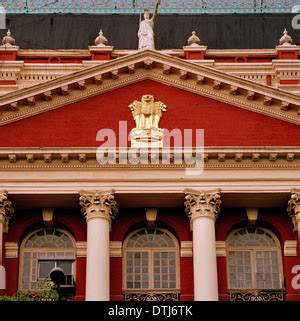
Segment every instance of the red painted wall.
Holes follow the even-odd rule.
[[[148,80],[132,85],[52,111],[4,126],[0,127],[0,138],[2,147],[96,147],[101,144],[95,140],[98,130],[105,128],[112,129],[118,133],[119,120],[128,120],[128,131],[135,127],[131,112],[128,107],[130,103],[148,93],[154,95],[157,100],[161,100],[168,106],[168,110],[161,119],[160,126],[170,130],[176,128],[183,129],[205,129],[205,146],[299,146],[300,136],[300,126],[295,125],[236,107],[165,85]]]
[[[292,269],[295,265],[300,265],[300,252],[298,248],[298,256],[294,257],[285,257],[283,252],[285,240],[297,240],[297,235],[293,231],[293,227],[290,219],[283,209],[261,209],[259,212],[259,219],[256,226],[263,226],[273,231],[277,236],[281,244],[282,252],[283,269],[285,278],[286,296],[286,301],[300,301],[300,290],[293,289],[292,285],[292,281],[295,276],[291,273]],[[157,227],[165,228],[174,234],[180,244],[181,241],[192,241],[192,235],[189,222],[182,210],[174,209],[164,209],[158,211],[158,219],[156,223]],[[113,222],[111,237],[111,241],[124,241],[128,234],[139,228],[146,227],[145,215],[143,209],[123,209]],[[38,214],[36,209],[31,211],[17,211],[15,216],[11,220],[9,233],[5,237],[4,242],[16,242],[20,245],[25,235],[42,225],[41,216]],[[228,234],[236,228],[247,225],[246,214],[244,209],[223,209],[216,224],[216,240],[221,241],[226,240]],[[64,225],[73,235],[77,241],[86,241],[86,225],[80,213],[73,212],[65,210],[56,210],[54,218],[55,222]],[[194,292],[193,285],[193,258],[180,258],[180,263],[181,301],[192,301]],[[111,301],[123,301],[122,280],[122,258],[111,258],[110,265]],[[7,259],[3,261],[7,272],[7,289],[6,293],[9,295],[15,294],[18,288],[19,268],[19,259]],[[86,258],[77,258],[76,265],[76,295],[75,300],[85,300]],[[219,300],[228,302],[229,298],[227,284],[226,257],[217,257],[219,293]],[[1,291],[1,295],[5,294]]]

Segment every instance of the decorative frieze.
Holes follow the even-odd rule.
[[[86,81],[85,80],[81,80],[77,82],[77,85],[80,90],[85,90],[86,88]]]
[[[97,161],[97,148],[80,148],[64,149],[64,150],[53,148],[38,150],[34,148],[28,148],[26,149],[10,150],[6,149],[0,150],[0,170],[15,169],[26,169],[69,168],[91,168],[114,167],[133,167],[140,166],[140,164],[133,164],[128,156],[129,148],[127,151],[127,163],[120,161],[121,151],[116,151],[116,164],[99,164]],[[203,157],[205,168],[240,168],[251,169],[260,168],[264,169],[268,168],[291,169],[295,169],[300,168],[300,148],[246,148],[233,148],[206,148]],[[148,164],[145,160],[143,167],[185,168],[189,166],[188,154],[179,161],[175,150],[170,150],[170,164],[163,163],[163,153],[159,150],[153,150],[148,152]],[[192,149],[193,155],[196,150]]]
[[[169,75],[171,70],[171,66],[166,64],[164,64],[163,67],[163,74],[168,75]]]
[[[19,109],[18,102],[14,102],[10,104],[10,109],[13,111],[18,111]]]
[[[36,102],[35,97],[29,97],[28,99],[27,97],[27,102],[30,107],[31,105],[31,107],[36,105]]]
[[[12,205],[12,202],[8,199],[8,195],[7,191],[1,191],[0,194],[0,224],[3,224],[3,230],[6,234],[8,231],[9,221],[13,215],[14,211],[14,209]]]
[[[111,75],[112,79],[116,80],[117,79],[119,78],[119,71],[117,68],[116,70],[112,70]]]
[[[44,94],[44,99],[47,101],[51,101],[53,98],[51,90],[47,91],[45,91]]]
[[[84,216],[87,221],[94,218],[102,218],[107,220],[111,223],[114,218],[118,212],[118,208],[115,199],[113,191],[81,191],[79,200],[82,212]]]
[[[17,158],[16,154],[9,154],[8,157],[10,163],[16,163],[17,159]]]
[[[69,95],[70,93],[69,87],[70,86],[66,85],[61,87],[62,95],[65,96]]]
[[[128,73],[131,74],[135,73],[135,64],[131,64],[133,65],[129,65],[128,68]]]
[[[191,222],[191,227],[194,220],[198,218],[204,217],[212,219],[216,221],[217,218],[220,211],[221,197],[220,190],[215,190],[211,191],[186,191],[185,202],[185,211],[187,215]]]
[[[292,220],[292,222],[294,226],[294,231],[296,231],[298,230],[298,226],[300,219],[300,191],[292,191],[290,201],[289,199],[287,211],[288,213],[288,214]]]

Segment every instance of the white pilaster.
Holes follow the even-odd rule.
[[[111,221],[117,212],[117,206],[112,192],[80,192],[80,204],[82,208],[82,211],[87,221],[87,256],[86,279],[86,301],[109,301],[110,297],[110,285],[109,281],[110,277],[109,272],[110,268],[109,241],[109,237]]]
[[[194,279],[194,301],[218,301],[218,282],[217,265],[216,252],[215,229],[215,221],[219,212],[219,208],[221,203],[219,190],[215,191],[187,192],[185,205],[187,214],[190,219],[193,232],[193,257]]]

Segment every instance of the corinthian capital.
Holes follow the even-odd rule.
[[[5,234],[6,233],[8,232],[8,227],[10,218],[13,216],[14,210],[12,204],[12,202],[8,199],[8,195],[7,191],[0,191],[0,224],[3,224]]]
[[[107,220],[111,223],[115,217],[118,211],[117,204],[115,200],[113,191],[82,191],[80,194],[79,203],[80,201],[81,210],[84,216],[87,221],[93,218],[102,218]]]
[[[293,226],[294,224],[294,229],[295,231],[298,230],[298,221],[300,221],[300,191],[292,191],[290,200],[289,200],[288,204],[287,211],[292,220]]]
[[[216,222],[220,209],[221,201],[221,197],[220,190],[214,190],[212,191],[186,191],[185,202],[185,211],[191,222],[191,226],[194,220],[200,217],[206,217],[212,219]]]

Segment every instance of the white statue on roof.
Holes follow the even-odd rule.
[[[150,14],[148,9],[144,9],[144,20],[140,22],[140,25],[138,33],[139,43],[138,49],[140,50],[145,49],[150,49],[154,50],[155,49],[154,38],[154,31],[153,31],[155,20],[158,14],[158,8],[160,4],[160,0],[157,0],[156,3],[155,7],[154,12],[151,18],[150,19]]]

